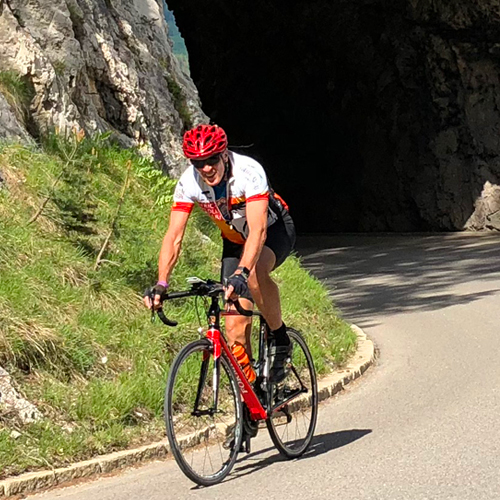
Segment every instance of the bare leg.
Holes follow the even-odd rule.
[[[267,322],[271,330],[276,330],[281,327],[282,321],[279,288],[269,275],[273,269],[276,261],[275,253],[264,245],[259,259],[255,267],[250,274],[248,284],[254,300]]]
[[[251,344],[250,340],[251,336],[251,332],[252,318],[238,315],[239,316],[227,316],[225,321],[227,338],[230,346],[235,342],[239,342],[244,346],[247,353],[252,360]],[[239,301],[243,308],[249,310],[253,309],[253,305],[252,302],[244,298],[240,298]],[[232,305],[232,310],[235,308]]]
[[[248,281],[248,285],[254,299],[259,309],[264,316],[271,330],[276,330],[282,325],[282,321],[279,290],[276,284],[269,275],[273,269],[276,261],[274,253],[269,248],[264,246],[259,259],[255,267],[251,272]],[[226,332],[230,345],[237,341],[244,345],[247,352],[251,358],[251,346],[250,342],[251,330],[251,319],[243,316],[231,316],[226,318]],[[246,309],[253,309],[253,304],[248,299],[239,298],[241,305]]]
[[[276,260],[274,252],[264,245],[258,262],[250,276],[248,281],[252,296],[265,318],[270,328],[273,332],[273,341],[271,347],[272,363],[270,371],[270,379],[278,384],[287,376],[286,361],[291,354],[292,345],[283,325],[281,310],[279,290],[275,282],[268,276],[274,267]]]

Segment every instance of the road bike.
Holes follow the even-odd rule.
[[[171,450],[180,468],[188,478],[200,485],[209,486],[220,482],[231,472],[240,451],[250,452],[250,439],[256,435],[260,422],[265,422],[273,442],[281,454],[288,458],[297,458],[306,452],[312,440],[317,420],[318,400],[316,376],[312,358],[303,336],[297,330],[286,328],[292,344],[291,355],[287,360],[285,379],[278,383],[270,383],[271,356],[269,348],[272,341],[268,325],[260,313],[243,309],[238,301],[233,302],[237,312],[228,312],[220,307],[223,286],[215,281],[189,277],[190,290],[163,294],[164,301],[189,297],[204,297],[208,322],[207,330],[200,328],[200,339],[192,342],[182,348],[172,363],[167,382],[164,408],[167,434]],[[226,341],[219,319],[232,314],[259,317],[258,359],[252,364],[258,376],[253,384],[249,383]],[[167,326],[176,326],[177,322],[169,320],[160,308],[156,313]]]

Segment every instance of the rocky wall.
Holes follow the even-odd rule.
[[[4,96],[0,92],[0,139],[9,139],[27,142],[31,140],[29,133],[25,129],[24,125]]]
[[[83,128],[88,133],[111,130],[125,146],[138,146],[161,162],[167,171],[177,175],[185,163],[180,145],[180,138],[184,129],[206,118],[201,110],[197,91],[189,77],[183,74],[172,52],[161,0],[2,0],[0,20],[0,72],[10,71],[25,77],[33,88],[34,96],[30,104],[33,134],[56,128],[61,131]],[[5,124],[2,117],[0,128],[4,136],[11,126]]]
[[[303,2],[220,0],[201,5],[194,0],[169,0],[171,6],[190,53],[192,74],[208,114],[228,129],[233,146],[253,145],[246,150],[264,162],[275,187],[288,201],[301,231],[401,231],[483,229],[500,229],[500,0],[405,0],[399,3],[386,0],[314,0]]]

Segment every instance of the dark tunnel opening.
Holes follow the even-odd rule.
[[[497,182],[500,163],[484,160],[498,154],[499,143],[483,136],[485,125],[481,120],[487,107],[497,105],[493,90],[500,90],[492,75],[498,71],[499,60],[491,56],[491,49],[500,39],[498,30],[487,31],[493,20],[471,15],[464,22],[464,11],[436,7],[440,2],[422,2],[418,9],[411,1],[395,4],[379,0],[288,2],[252,2],[216,0],[204,5],[192,0],[169,0],[189,51],[192,76],[198,88],[205,112],[228,132],[232,148],[262,161],[275,190],[287,200],[300,232],[413,231],[456,230],[479,225],[484,214],[474,215],[485,181]],[[488,135],[500,124],[500,113],[489,114]],[[481,79],[496,87],[485,92]]]

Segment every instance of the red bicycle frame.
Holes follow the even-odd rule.
[[[236,374],[240,391],[246,405],[247,405],[250,415],[253,420],[258,420],[267,419],[267,413],[258,398],[243,372],[239,364],[233,355],[220,331],[214,325],[208,329],[206,337],[213,343],[213,357],[215,362],[218,362],[223,350],[224,351]],[[217,387],[218,381],[214,380],[214,393],[217,394]]]
[[[213,377],[214,401],[214,411],[217,407],[218,399],[220,364],[220,358],[224,353],[229,361],[237,378],[237,382],[244,402],[248,408],[251,420],[266,420],[272,413],[279,410],[301,394],[307,392],[307,388],[302,384],[299,375],[292,366],[292,370],[300,384],[301,388],[296,390],[285,399],[273,407],[270,400],[267,409],[263,406],[253,388],[244,374],[238,362],[233,355],[220,329],[220,316],[240,315],[247,316],[254,316],[253,312],[244,310],[237,301],[233,304],[238,312],[223,312],[219,305],[218,297],[223,291],[222,285],[215,282],[194,281],[191,291],[167,293],[164,298],[169,300],[191,296],[211,296],[211,304],[207,313],[209,324],[206,337],[212,343],[215,366]],[[176,322],[169,320],[160,308],[157,312],[161,320],[169,326],[177,326]],[[259,343],[259,352],[261,352],[264,339],[261,332]],[[205,362],[211,353],[207,352],[204,356]],[[261,316],[261,327],[263,320]]]

